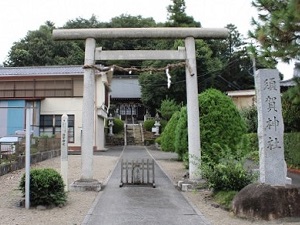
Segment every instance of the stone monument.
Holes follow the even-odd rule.
[[[259,164],[260,178],[260,182],[263,183],[273,185],[284,185],[291,182],[291,180],[287,178],[287,166],[284,157],[284,144],[283,140],[284,128],[282,115],[281,102],[280,85],[279,72],[274,69],[260,69],[255,75],[255,82],[257,101],[258,125],[259,151],[259,156],[260,160]]]

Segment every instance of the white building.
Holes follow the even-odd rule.
[[[16,131],[24,129],[26,120],[25,107],[30,106],[34,107],[32,119],[32,128],[35,136],[46,135],[51,136],[60,134],[61,116],[66,113],[69,119],[69,149],[78,150],[81,148],[82,119],[83,75],[83,70],[82,66],[47,66],[43,67],[0,67],[0,137],[15,134]],[[95,120],[94,133],[95,131],[94,149],[99,150],[103,149],[105,144],[105,121],[110,104],[109,100],[110,84],[112,78],[112,74],[102,73],[95,71],[96,90],[95,97]]]

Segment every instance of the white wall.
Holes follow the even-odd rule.
[[[61,114],[61,115],[65,113],[68,114],[73,114],[75,118],[74,125],[74,135],[75,135],[74,139],[74,143],[70,143],[69,145],[72,146],[80,146],[81,144],[81,139],[82,117],[82,99],[83,98],[80,97],[76,98],[47,98],[41,101],[41,110],[40,114],[43,115],[50,115]]]

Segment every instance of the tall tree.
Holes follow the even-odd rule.
[[[201,23],[200,22],[196,22],[193,17],[187,15],[185,11],[186,10],[185,1],[183,0],[172,0],[173,4],[172,4],[167,7],[168,15],[168,21],[166,24],[166,26],[175,27],[201,27]]]
[[[52,22],[47,21],[44,25],[40,26],[39,30],[29,31],[25,37],[18,42],[14,43],[8,55],[8,60],[4,62],[4,66],[12,66],[16,67],[21,66],[34,66],[57,65],[67,65],[82,64],[84,55],[84,51],[74,42],[55,42],[52,37],[52,30],[55,28]]]
[[[142,89],[142,102],[150,111],[155,112],[155,110],[160,108],[161,102],[167,97],[171,99],[174,99],[177,103],[186,102],[185,72],[185,70],[182,66],[182,68],[174,68],[170,70],[171,78],[172,83],[170,88],[167,88],[167,78],[165,72],[155,72],[150,75],[145,73],[140,75],[140,79],[139,79]],[[172,0],[172,4],[167,7],[168,15],[168,20],[163,26],[170,27],[200,27],[200,23],[195,21],[193,17],[188,16],[185,12],[185,0]],[[156,42],[155,49],[176,49],[180,46],[184,46],[183,40],[160,40]],[[179,63],[175,61],[153,61],[151,62],[143,62],[142,66],[152,67],[157,68],[157,67],[161,68],[166,66],[169,64]],[[208,68],[205,66],[201,67],[201,65],[208,63],[206,61],[199,60],[199,68]],[[202,51],[208,48],[197,48],[197,50]],[[196,45],[200,46],[204,43],[200,41],[201,43]]]
[[[254,82],[252,69],[253,65],[248,53],[247,46],[242,35],[238,31],[236,26],[232,24],[228,24],[226,27],[229,31],[229,38],[222,40],[214,40],[208,41],[209,45],[212,50],[214,56],[218,58],[221,62],[222,68],[217,71],[216,72],[214,83],[212,87],[223,91],[238,90],[245,89],[249,89],[253,88]]]
[[[283,61],[288,62],[292,59],[300,57],[300,0],[254,0],[251,4],[259,10],[258,20],[251,20],[255,28],[253,32],[249,32],[249,35],[257,40],[261,45],[261,56],[266,57],[273,60],[280,59]]]

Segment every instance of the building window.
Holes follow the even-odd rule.
[[[61,131],[61,119],[62,115],[40,115],[40,135],[45,135],[49,136],[56,135],[60,135]],[[68,142],[70,143],[74,143],[74,115],[68,115]]]

